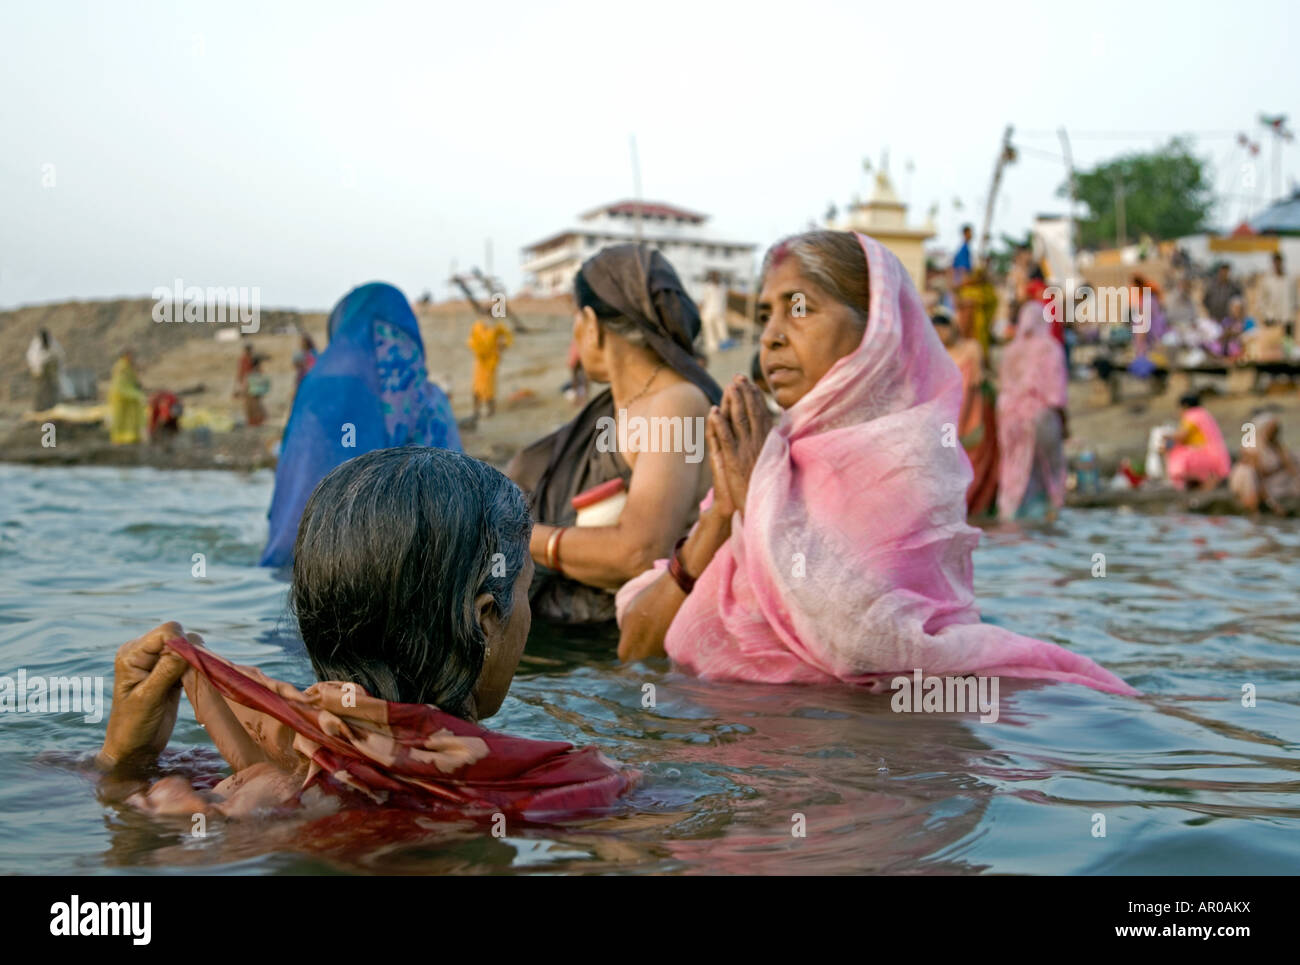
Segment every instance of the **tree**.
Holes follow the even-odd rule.
[[[1084,248],[1109,246],[1117,243],[1121,219],[1125,241],[1146,234],[1160,241],[1197,233],[1203,229],[1213,204],[1213,195],[1205,162],[1191,153],[1188,141],[1175,137],[1164,147],[1152,152],[1123,155],[1076,174],[1077,197],[1088,207],[1088,216],[1078,221],[1080,244]],[[1059,196],[1069,196],[1068,182],[1057,191]]]

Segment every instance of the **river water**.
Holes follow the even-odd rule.
[[[598,872],[1243,874],[1300,872],[1300,526],[1292,522],[1075,510],[1047,529],[986,531],[975,561],[977,590],[985,620],[1070,646],[1098,660],[1144,692],[1140,698],[1106,695],[1076,686],[1002,683],[999,721],[983,724],[973,715],[893,714],[889,698],[846,689],[709,684],[677,672],[666,662],[621,667],[606,640],[536,631],[503,710],[489,725],[526,736],[592,744],[642,773],[641,783],[616,814],[560,826],[516,827],[495,838],[477,824],[375,821],[343,830],[280,821],[231,823],[196,838],[188,825],[160,823],[102,802],[83,762],[101,743],[104,725],[79,714],[0,713],[0,873]],[[264,536],[271,474],[2,466],[0,486],[0,675],[100,675],[109,697],[113,655],[119,644],[170,618],[202,634],[212,650],[305,687],[314,678],[284,609],[286,584],[255,565]],[[167,766],[212,770],[217,763],[184,700]],[[195,577],[194,554],[203,554],[206,575]]]

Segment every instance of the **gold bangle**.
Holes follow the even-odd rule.
[[[561,527],[557,527],[552,530],[547,542],[544,555],[544,561],[546,566],[552,570],[556,569],[555,562],[555,550],[561,531]]]
[[[553,554],[554,562],[552,568],[557,574],[563,576],[562,564],[560,556],[560,548],[562,537],[569,527],[562,527],[556,536]]]

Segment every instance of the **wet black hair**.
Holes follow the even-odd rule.
[[[1201,394],[1196,391],[1190,391],[1180,397],[1179,401],[1180,407],[1187,408],[1198,407],[1201,403]]]
[[[434,704],[446,712],[463,716],[485,658],[486,637],[478,621],[475,598],[488,591],[501,620],[507,621],[515,605],[514,584],[527,559],[532,523],[520,488],[497,470],[463,454],[433,447],[411,446],[370,451],[337,467],[315,488],[304,510],[295,542],[291,607],[318,679],[360,683],[370,695],[391,701]]]

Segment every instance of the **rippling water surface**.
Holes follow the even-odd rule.
[[[1300,531],[1294,522],[1068,511],[1052,529],[987,531],[976,557],[977,590],[986,620],[1065,644],[1099,660],[1143,691],[1142,698],[1116,697],[1066,685],[1002,684],[1000,719],[891,713],[889,698],[840,689],[713,685],[673,671],[666,662],[620,667],[606,641],[535,633],[508,700],[491,726],[529,736],[591,744],[644,773],[641,784],[618,813],[564,826],[514,828],[498,839],[467,823],[337,828],[254,822],[226,825],[203,838],[104,804],[79,762],[98,748],[105,726],[74,715],[0,714],[0,873],[375,871],[421,873],[496,872],[1297,873],[1300,869]],[[166,619],[178,619],[224,655],[304,686],[313,679],[296,633],[284,617],[285,584],[255,565],[264,536],[271,475],[0,466],[0,675],[101,675],[111,690],[112,657],[119,644]],[[169,758],[178,767],[212,767],[204,736],[184,701]],[[206,578],[192,577],[195,553],[205,554]],[[642,706],[646,683],[654,684],[655,707]],[[1256,706],[1242,706],[1244,686],[1254,687]],[[1104,554],[1105,578],[1093,577],[1098,554]]]

